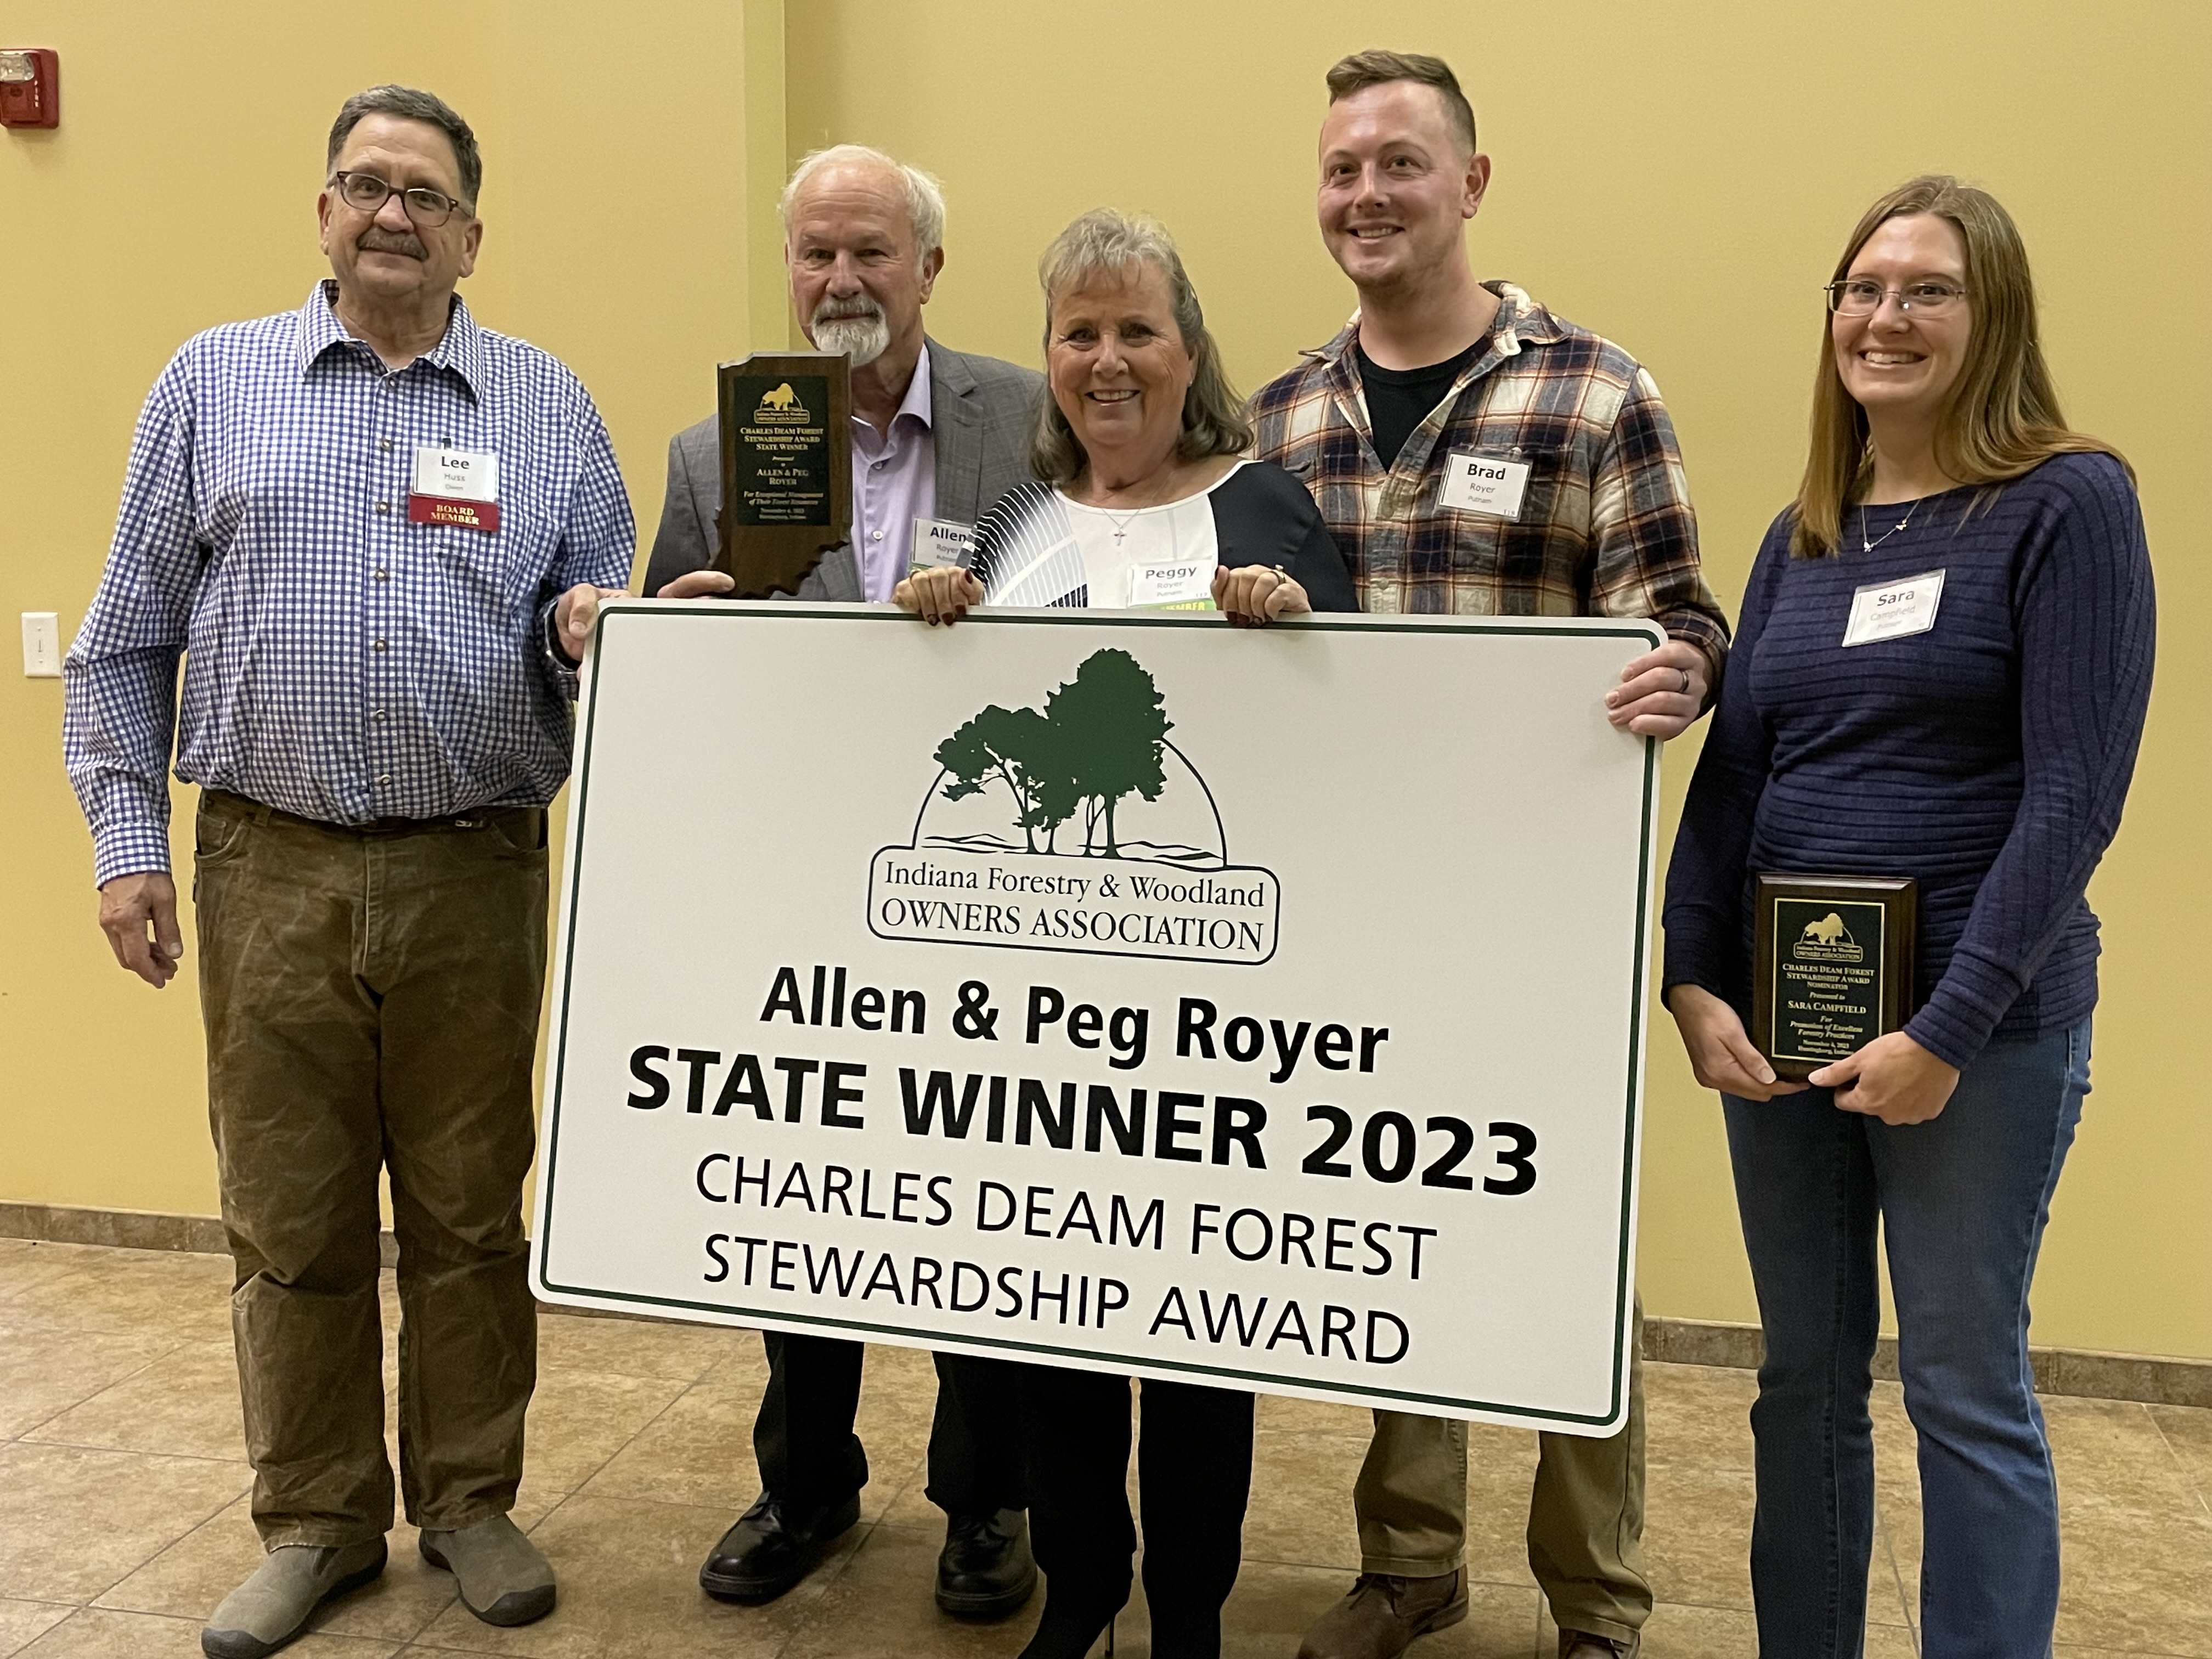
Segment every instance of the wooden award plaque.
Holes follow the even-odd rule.
[[[852,520],[849,360],[842,353],[800,352],[754,355],[719,367],[718,403],[721,455],[722,506],[718,520],[720,546],[714,565],[737,582],[732,599],[763,599],[775,593],[793,594],[824,555],[848,540]]]
[[[1780,1077],[1798,1079],[1900,1028],[1912,1011],[1917,888],[1913,879],[1759,873],[1755,878],[1753,1042]]]

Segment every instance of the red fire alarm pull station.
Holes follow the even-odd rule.
[[[0,127],[52,130],[58,125],[58,52],[49,49],[0,49]]]

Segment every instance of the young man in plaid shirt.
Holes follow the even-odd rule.
[[[1611,342],[1556,318],[1511,284],[1475,281],[1462,235],[1488,185],[1490,159],[1477,151],[1473,113],[1449,67],[1435,58],[1373,51],[1343,59],[1328,76],[1332,103],[1322,132],[1318,216],[1325,243],[1359,293],[1360,313],[1338,336],[1255,398],[1259,453],[1302,478],[1351,566],[1364,610],[1431,614],[1638,617],[1659,620],[1670,639],[1629,664],[1606,699],[1609,720],[1639,734],[1672,738],[1698,718],[1718,686],[1728,626],[1700,573],[1694,518],[1672,427],[1650,374]],[[1381,1410],[1355,1493],[1364,1569],[1352,1591],[1309,1632],[1300,1659],[1393,1659],[1416,1637],[1465,1618],[1466,1423]],[[1629,1421],[1610,1439],[1544,1433],[1528,1530],[1530,1564],[1559,1626],[1561,1659],[1602,1659],[1633,1652],[1653,1601],[1641,1567],[1644,1416],[1640,1364],[1632,1364]]]

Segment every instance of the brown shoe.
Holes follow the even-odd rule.
[[[1563,1629],[1559,1632],[1559,1659],[1633,1659],[1636,1644],[1624,1644],[1609,1638],[1586,1632]]]
[[[1463,1569],[1446,1575],[1415,1577],[1372,1573],[1361,1575],[1348,1595],[1334,1606],[1309,1631],[1298,1652],[1298,1659],[1397,1659],[1417,1637],[1457,1624],[1466,1618],[1468,1607]]]

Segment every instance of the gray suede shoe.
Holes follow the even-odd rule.
[[[427,1563],[454,1573],[463,1604],[479,1620],[497,1626],[519,1626],[536,1620],[553,1610],[556,1598],[554,1575],[545,1559],[504,1514],[455,1531],[422,1531],[419,1535],[419,1549]]]
[[[221,1603],[203,1630],[201,1644],[209,1659],[263,1659],[305,1632],[316,1609],[324,1601],[375,1579],[387,1562],[386,1541],[381,1538],[340,1548],[289,1545],[272,1551],[257,1571]]]

